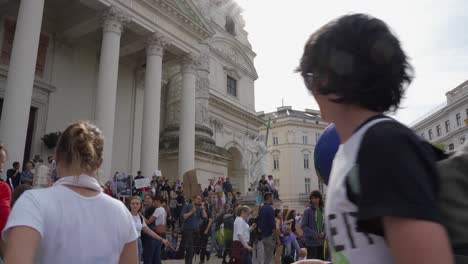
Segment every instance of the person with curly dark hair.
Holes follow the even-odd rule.
[[[435,165],[436,158],[433,149],[408,128],[383,113],[398,110],[407,87],[413,78],[411,65],[397,38],[383,21],[365,14],[350,14],[330,22],[311,35],[307,42],[297,71],[302,75],[307,88],[312,94],[320,107],[322,118],[336,126],[341,142],[340,148],[336,154],[328,188],[325,210],[326,232],[334,263],[454,263],[445,228],[441,223],[441,217],[436,205],[438,175]],[[309,263],[324,263],[317,260]]]

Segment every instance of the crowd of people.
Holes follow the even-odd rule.
[[[272,179],[262,178],[258,188],[264,202],[250,209],[234,193],[228,177],[222,184],[212,181],[208,189],[192,195],[184,194],[183,186],[171,185],[162,177],[154,179],[148,190],[135,190],[135,195],[124,202],[113,198],[112,181],[106,185],[106,194],[97,180],[97,173],[103,161],[104,139],[100,129],[88,122],[80,122],[70,125],[62,134],[57,144],[55,157],[45,166],[37,158],[19,173],[19,164],[15,162],[8,174],[7,182],[0,181],[0,228],[2,232],[0,255],[5,264],[30,263],[62,264],[109,263],[159,263],[163,257],[185,259],[185,263],[192,264],[198,255],[200,264],[208,261],[213,253],[225,263],[246,263],[277,264],[297,261],[301,264],[326,264],[331,252],[334,263],[454,263],[456,254],[466,260],[466,247],[452,247],[438,204],[439,173],[433,148],[403,125],[382,113],[399,108],[406,87],[411,81],[410,65],[399,41],[383,21],[363,14],[354,14],[344,16],[327,24],[312,35],[306,44],[299,69],[307,88],[318,102],[323,120],[335,124],[341,143],[335,156],[328,186],[325,208],[321,193],[315,190],[310,194],[310,205],[301,212],[276,208],[274,202],[280,197]],[[2,169],[9,156],[6,148],[0,144],[0,164]],[[58,176],[54,184],[50,186],[54,179],[53,170]]]
[[[40,258],[42,263],[61,263],[71,255],[74,247],[79,248],[91,238],[96,240],[89,245],[96,245],[111,238],[115,240],[98,252],[96,248],[70,262],[77,263],[93,259],[137,259],[146,264],[160,263],[165,259],[185,259],[185,263],[205,263],[213,257],[219,258],[222,263],[274,263],[289,263],[306,257],[305,247],[310,257],[325,258],[318,247],[323,245],[323,220],[317,220],[323,207],[320,193],[314,191],[311,207],[300,214],[293,210],[273,209],[274,198],[278,198],[272,181],[271,186],[264,176],[258,185],[265,202],[251,209],[243,203],[239,192],[234,192],[230,178],[211,179],[208,187],[191,197],[184,194],[183,184],[178,181],[171,184],[164,176],[153,176],[150,186],[138,189],[134,188],[132,197],[121,198],[115,188],[115,177],[102,187],[97,181],[95,176],[102,160],[102,135],[98,128],[88,122],[80,122],[72,125],[65,130],[58,144],[56,154],[58,163],[51,156],[45,166],[39,156],[28,163],[20,173],[18,161],[13,163],[13,168],[7,172],[7,180],[0,182],[1,193],[0,197],[2,240],[0,254],[5,263],[23,263],[20,261]],[[80,235],[69,246],[61,246],[67,239],[67,231],[78,228]],[[22,256],[13,253],[26,244],[34,249],[39,247],[39,251],[28,251]],[[80,217],[65,224],[60,224],[74,212],[80,212]],[[7,158],[7,150],[1,146],[0,154],[4,163]],[[145,177],[139,172],[132,180],[137,180]],[[84,142],[77,139],[77,135],[90,142]]]

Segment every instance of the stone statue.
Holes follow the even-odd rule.
[[[267,155],[268,151],[263,141],[261,141],[258,137],[252,140],[248,136],[244,136],[244,141],[243,165],[246,169],[248,173],[251,190],[255,190],[257,184],[262,175],[266,173],[267,165]]]

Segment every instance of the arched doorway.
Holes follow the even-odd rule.
[[[235,191],[239,191],[242,193],[246,193],[248,186],[248,182],[245,182],[248,180],[246,176],[246,171],[243,166],[242,159],[242,155],[240,151],[235,147],[230,147],[228,150],[231,156],[231,160],[228,165],[228,175],[231,179],[232,185],[233,183],[233,188]]]

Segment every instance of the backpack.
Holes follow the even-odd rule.
[[[456,257],[456,263],[468,263],[468,230],[467,226],[468,222],[468,146],[445,159],[438,161],[437,166],[439,170],[440,178],[439,185],[438,206],[441,213],[441,217],[448,232],[449,239],[452,245],[453,250]]]
[[[229,214],[225,215],[223,219],[224,227],[224,228],[229,230],[233,230],[234,224],[235,219],[233,214]]]
[[[443,224],[447,230],[448,235],[457,264],[464,264],[468,263],[468,228],[466,227],[468,224],[468,146],[466,146],[452,155],[448,155],[438,148],[431,144],[431,146],[437,159],[436,166],[439,172],[439,186],[437,197],[437,205],[440,212]],[[353,188],[347,188],[349,195],[352,196],[356,194],[352,192]],[[346,181],[347,187],[350,186],[348,181]],[[424,141],[425,145],[431,143]]]

